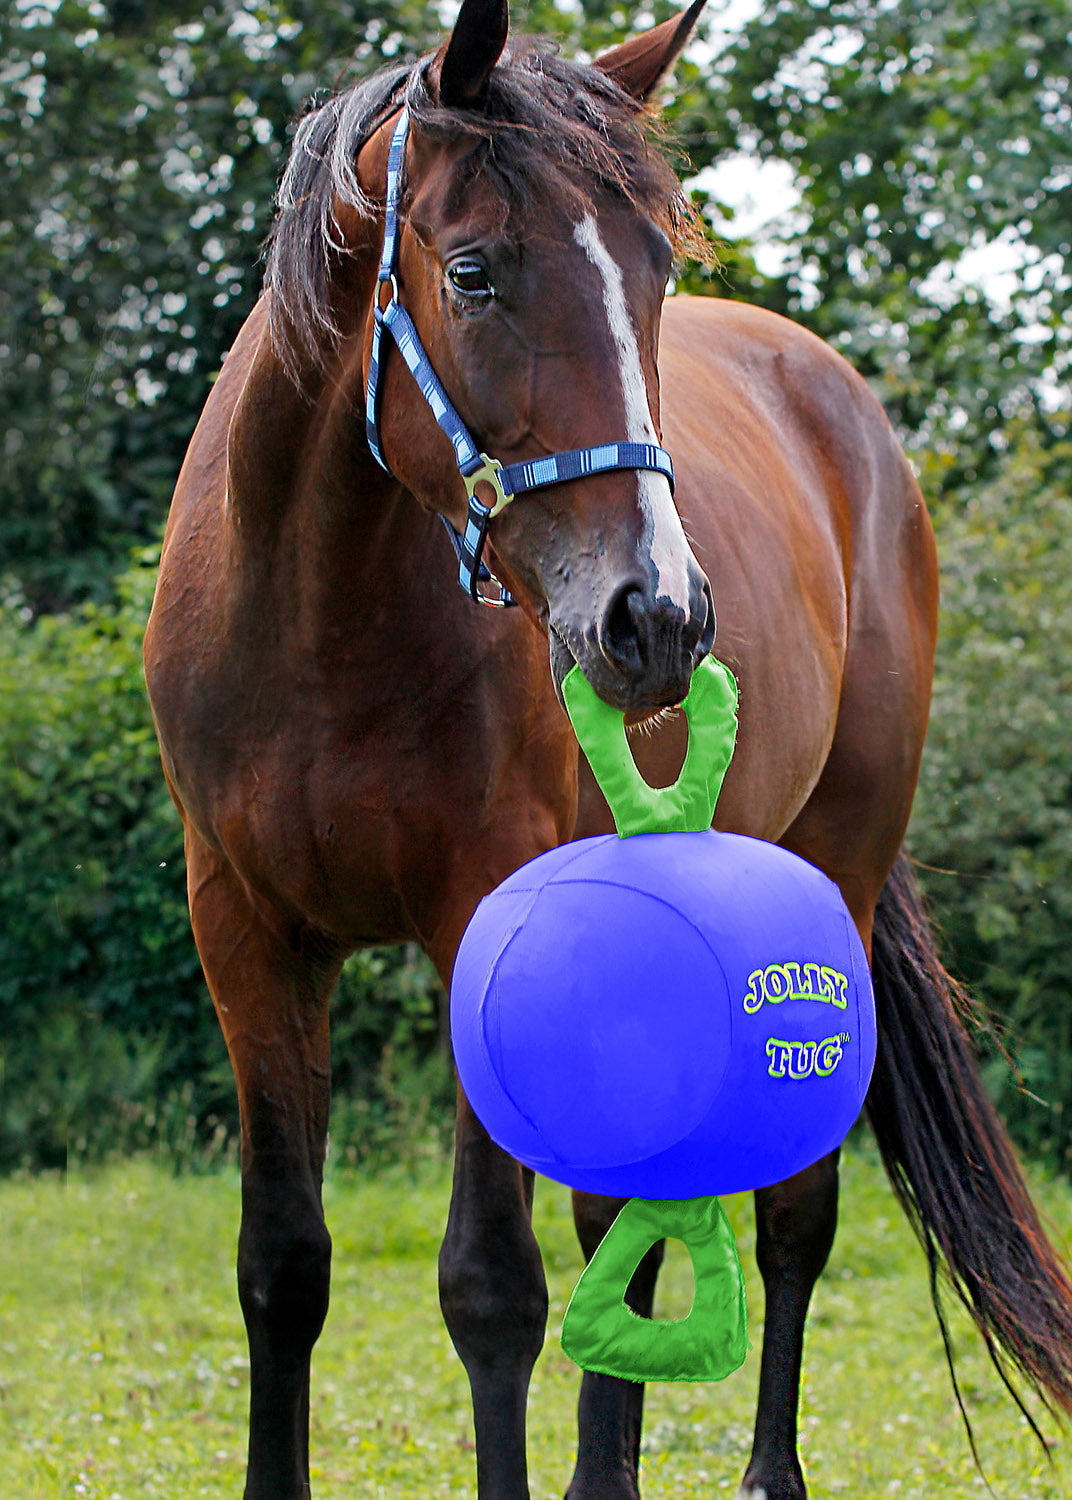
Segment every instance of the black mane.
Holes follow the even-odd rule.
[[[301,356],[321,362],[339,334],[332,312],[329,281],[332,262],[347,251],[332,207],[337,198],[371,219],[378,211],[357,182],[354,165],[362,145],[402,102],[407,103],[415,130],[448,139],[470,138],[487,146],[479,155],[479,169],[510,211],[522,212],[553,197],[587,204],[594,188],[613,190],[666,226],[677,246],[695,250],[700,235],[679,182],[657,146],[659,129],[654,117],[597,68],[564,60],[546,43],[523,39],[511,44],[490,77],[485,105],[477,112],[442,108],[428,85],[431,56],[415,64],[385,68],[308,113],[300,122],[278,194],[278,210],[269,245],[266,275],[274,337],[289,365],[296,366]]]

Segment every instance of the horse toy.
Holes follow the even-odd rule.
[[[267,261],[266,286],[215,379],[176,486],[145,645],[146,675],[167,783],[183,820],[192,928],[235,1074],[241,1118],[242,1209],[237,1278],[251,1355],[247,1500],[307,1500],[311,1355],[328,1307],[331,1243],[320,1194],[330,1112],[330,998],[347,954],[370,944],[419,942],[448,985],[461,936],[481,899],[536,855],[615,826],[558,698],[575,665],[605,704],[652,729],[637,759],[652,782],[672,780],[681,730],[658,715],[681,699],[716,638],[741,687],[738,744],[718,803],[717,826],[797,853],[837,883],[873,969],[880,1038],[867,1108],[890,1172],[932,1261],[945,1267],[993,1352],[1056,1405],[1072,1410],[1072,1294],[990,1102],[901,850],[926,730],[937,616],[936,549],[920,491],[878,401],[842,358],[793,322],[733,300],[664,295],[674,255],[698,244],[688,200],[660,149],[651,104],[700,13],[703,1],[582,65],[508,31],[507,0],[463,0],[451,34],[432,56],[391,65],[309,111],[296,130]],[[452,1198],[439,1262],[440,1306],[472,1391],[479,1500],[524,1500],[526,1396],[548,1316],[546,1286],[531,1220],[533,1173],[495,1145],[459,1089]],[[767,1296],[755,1440],[743,1487],[766,1500],[802,1500],[796,1420],[806,1308],[836,1232],[837,1153],[756,1193],[757,1254]],[[643,1386],[585,1373],[570,1500],[636,1500]],[[592,1256],[621,1203],[578,1190],[574,1217],[585,1256]],[[659,1262],[653,1249],[629,1289],[634,1312],[650,1312]],[[369,379],[378,338],[375,447],[368,442]],[[516,607],[478,607],[471,595],[503,598],[484,573],[498,577]]]
[[[564,695],[577,735],[614,815],[618,832],[563,846],[525,865],[484,898],[462,938],[451,985],[451,1029],[456,1065],[470,1104],[497,1144],[528,1166],[577,1189],[628,1199],[581,1277],[563,1323],[562,1346],[583,1368],[631,1380],[720,1378],[740,1365],[747,1348],[744,1285],[730,1227],[714,1195],[769,1186],[811,1166],[839,1145],[861,1109],[875,1058],[875,1012],[867,957],[837,887],[812,866],[772,844],[710,829],[735,737],[737,691],[729,669],[709,657],[699,665],[683,705],[690,737],[680,777],[670,788],[653,789],[638,775],[619,714],[599,700],[576,668],[565,678]],[[689,1317],[669,1325],[640,1319],[625,1306],[625,1292],[644,1254],[667,1233],[684,1241],[694,1260],[696,1298]]]

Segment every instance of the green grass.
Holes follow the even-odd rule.
[[[1,1500],[140,1500],[240,1496],[244,1454],[247,1360],[232,1270],[239,1195],[234,1173],[177,1179],[143,1160],[84,1176],[0,1183],[0,1493]],[[313,1408],[314,1493],[318,1500],[472,1495],[474,1470],[467,1385],[438,1315],[435,1263],[449,1193],[445,1167],[414,1182],[399,1174],[366,1183],[340,1171],[329,1178],[325,1201],[336,1245],[332,1309],[315,1357]],[[949,1386],[920,1254],[871,1155],[854,1151],[843,1169],[842,1224],[832,1261],[815,1297],[806,1348],[801,1437],[812,1496],[939,1498],[987,1493],[973,1467]],[[728,1202],[746,1268],[755,1349],[740,1372],[718,1386],[661,1385],[649,1389],[642,1479],[648,1500],[734,1494],[750,1446],[763,1294],[754,1269],[750,1205],[741,1197]],[[564,1189],[540,1183],[536,1219],[552,1292],[549,1336],[534,1376],[530,1406],[530,1469],[534,1500],[561,1496],[570,1474],[577,1375],[555,1338],[579,1263]],[[1059,1444],[1052,1469],[1030,1438],[962,1317],[953,1318],[961,1379],[993,1491],[1009,1500],[1072,1495],[1072,1456]],[[659,1311],[680,1317],[689,1299],[688,1255],[677,1245],[668,1258]],[[1072,1229],[1072,1192],[1064,1185],[1039,1183],[1038,1197],[1066,1242]]]

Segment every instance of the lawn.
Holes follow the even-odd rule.
[[[177,1178],[147,1160],[92,1173],[0,1183],[0,1440],[3,1444],[2,1500],[142,1500],[240,1496],[244,1449],[247,1359],[232,1271],[239,1195],[234,1173]],[[435,1263],[447,1202],[446,1167],[364,1181],[342,1171],[329,1175],[325,1199],[336,1246],[332,1309],[315,1357],[313,1407],[314,1493],[318,1500],[472,1495],[474,1471],[466,1381],[438,1316]],[[987,1493],[971,1461],[951,1392],[927,1291],[924,1262],[873,1157],[865,1148],[849,1154],[843,1172],[842,1225],[830,1266],[816,1294],[806,1347],[801,1436],[811,1495],[938,1500]],[[740,1372],[718,1386],[661,1385],[649,1389],[642,1477],[647,1500],[733,1494],[749,1452],[763,1293],[754,1269],[750,1204],[742,1197],[729,1202],[747,1274],[754,1349]],[[530,1470],[534,1500],[561,1496],[569,1478],[577,1375],[555,1337],[579,1263],[564,1189],[540,1183],[536,1217],[551,1290],[550,1332],[534,1376],[530,1409]],[[1009,1500],[1072,1495],[1072,1455],[1059,1443],[1050,1467],[1007,1399],[963,1317],[953,1318],[961,1379],[993,1492]],[[680,1316],[689,1302],[691,1272],[685,1250],[672,1246],[658,1312]],[[1038,1183],[1038,1197],[1066,1242],[1072,1233],[1072,1193],[1065,1185]]]

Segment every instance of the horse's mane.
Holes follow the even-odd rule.
[[[659,147],[658,120],[597,68],[560,58],[549,43],[522,38],[512,43],[490,76],[486,98],[479,112],[441,107],[428,85],[431,56],[409,65],[387,67],[314,108],[301,119],[277,197],[278,211],[269,241],[266,275],[274,338],[287,363],[295,370],[302,357],[320,363],[339,334],[331,304],[329,268],[347,249],[333,209],[337,199],[364,217],[376,217],[377,205],[362,191],[354,169],[360,147],[404,100],[416,129],[445,140],[469,137],[484,148],[473,153],[470,168],[493,186],[508,211],[523,213],[554,199],[587,205],[594,189],[610,189],[665,225],[677,249],[696,250],[703,238],[686,197]]]

